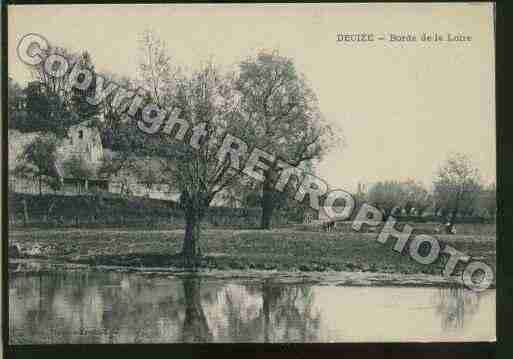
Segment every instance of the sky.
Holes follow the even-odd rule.
[[[495,68],[492,7],[489,3],[427,4],[380,4],[192,5],[68,5],[8,6],[8,74],[23,85],[30,79],[28,68],[17,58],[16,47],[22,36],[31,32],[41,34],[53,44],[76,51],[89,50],[97,70],[135,77],[138,57],[138,39],[144,30],[153,29],[165,42],[176,65],[192,68],[211,58],[225,69],[230,69],[240,61],[262,49],[278,49],[280,54],[292,58],[298,71],[304,74],[317,95],[323,115],[343,131],[344,144],[335,148],[317,164],[317,174],[333,188],[355,191],[358,183],[371,184],[377,181],[414,179],[430,185],[439,166],[451,153],[460,152],[470,155],[486,182],[494,181],[496,169],[495,140]],[[419,41],[421,33],[436,33],[444,36],[462,34],[473,38],[467,42],[389,42],[390,34],[415,35]],[[370,33],[386,37],[385,41],[363,42],[337,42],[337,33]]]

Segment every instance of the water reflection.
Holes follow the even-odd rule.
[[[450,288],[446,289],[438,289],[433,298],[436,304],[436,312],[441,318],[442,328],[445,330],[452,330],[464,328],[465,320],[470,320],[478,312],[479,306],[480,294],[460,288]]]
[[[206,316],[203,309],[200,293],[200,278],[190,277],[182,280],[184,292],[185,306],[185,315],[182,332],[182,342],[208,342],[212,341],[212,333],[209,328]]]
[[[320,311],[312,308],[314,293],[311,286],[305,285],[286,285],[275,283],[269,280],[264,280],[262,284],[246,285],[242,288],[230,287],[225,291],[225,304],[223,309],[226,319],[220,323],[227,323],[225,337],[229,342],[229,338],[237,338],[241,341],[249,342],[253,341],[264,342],[290,342],[294,341],[307,342],[320,340],[318,333],[320,318]],[[242,298],[240,289],[244,289]]]
[[[415,340],[422,338],[451,338],[457,340],[472,338],[479,340],[495,337],[495,291],[489,291],[480,295],[460,289],[345,287],[279,284],[270,280],[246,282],[207,279],[194,276],[183,278],[152,277],[140,274],[92,272],[53,272],[32,276],[18,274],[9,281],[9,330],[10,342],[14,344],[45,343],[148,343],[181,342],[292,342]]]
[[[318,333],[320,318],[320,311],[312,309],[314,294],[311,286],[304,285],[288,286],[278,285],[267,281],[262,284],[262,297],[263,303],[261,312],[264,317],[264,341],[296,341],[306,342],[319,340]]]

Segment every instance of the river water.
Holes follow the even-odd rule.
[[[152,276],[139,273],[119,273],[110,271],[48,271],[41,273],[20,273],[9,276],[9,343],[14,344],[64,343],[165,343],[188,342],[324,342],[441,341],[495,341],[495,289],[478,294],[461,288],[362,286],[345,286],[298,283],[282,283],[267,279],[254,280],[242,279],[218,279],[199,276]]]

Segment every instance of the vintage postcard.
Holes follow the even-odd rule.
[[[7,118],[3,118],[7,145],[8,215],[8,265],[8,345],[42,344],[161,343],[495,342],[496,338],[496,165],[494,5],[489,3],[308,4],[213,4],[9,5],[7,9]]]

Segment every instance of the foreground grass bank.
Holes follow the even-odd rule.
[[[412,260],[405,249],[402,255],[392,250],[395,241],[392,237],[384,246],[376,241],[377,233],[324,233],[281,229],[268,231],[256,230],[220,230],[208,229],[203,231],[201,247],[204,256],[201,267],[220,269],[256,269],[290,271],[344,271],[416,274],[421,273],[439,275],[447,259],[444,254],[432,265],[422,265]],[[183,230],[113,229],[90,229],[32,230],[28,229],[10,231],[10,242],[29,250],[23,256],[58,259],[70,262],[97,265],[111,265],[137,267],[157,267],[180,266],[181,262],[175,255],[181,249]],[[445,236],[441,235],[437,238],[443,243],[447,243],[477,260],[484,261],[495,270],[495,260],[496,249],[495,236],[475,235],[465,235]],[[463,266],[457,266],[457,272],[461,271]]]

